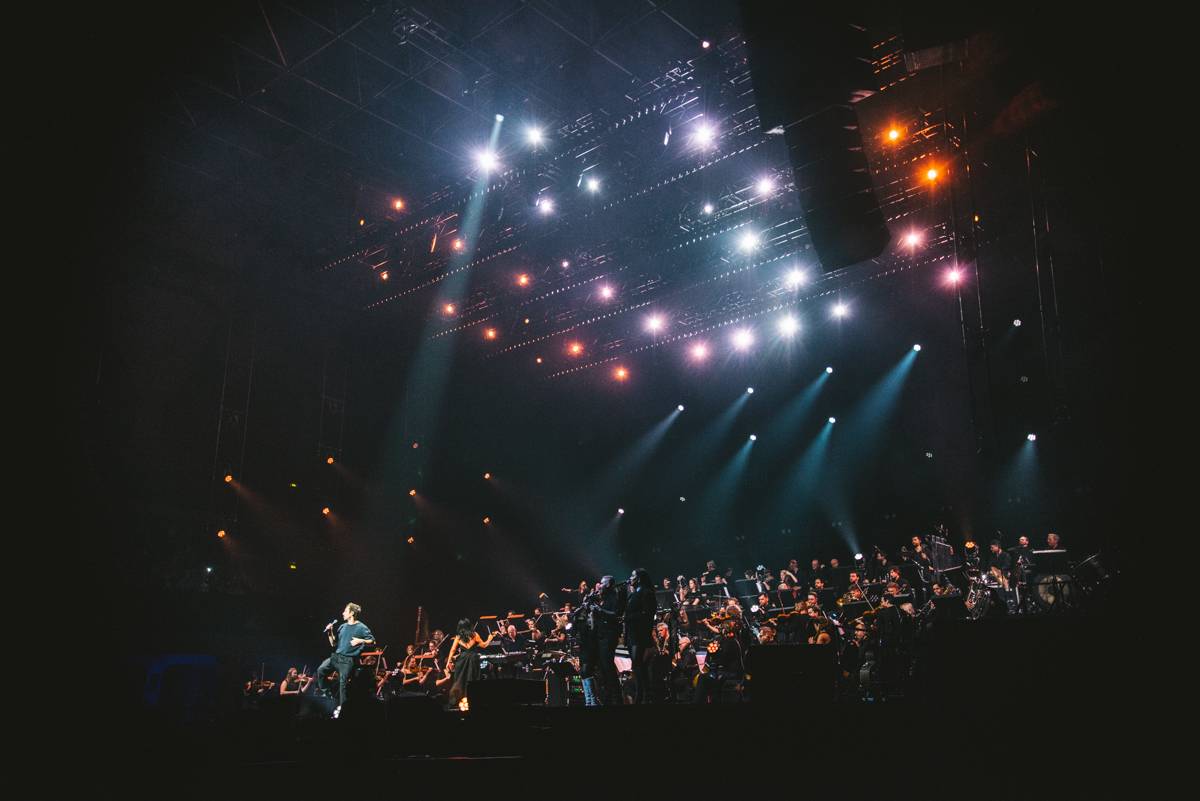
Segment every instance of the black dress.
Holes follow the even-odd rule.
[[[462,698],[467,694],[468,683],[479,680],[482,676],[479,650],[472,639],[471,644],[465,644],[456,637],[459,647],[455,655],[452,684],[449,694],[449,702],[451,706],[457,706]]]

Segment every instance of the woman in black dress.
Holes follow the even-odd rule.
[[[452,685],[449,694],[449,704],[455,708],[466,694],[468,683],[480,679],[481,675],[479,650],[490,645],[497,632],[491,632],[485,641],[473,628],[470,619],[460,619],[448,659],[451,664]]]

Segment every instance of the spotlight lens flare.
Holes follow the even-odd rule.
[[[476,152],[475,159],[477,167],[485,174],[495,171],[499,165],[497,154],[489,150]]]
[[[849,311],[847,305],[843,303],[836,303],[832,309],[832,313],[835,318],[843,318],[847,316]]]
[[[705,203],[703,207],[703,213],[706,215],[711,215],[715,210],[715,206],[711,203]]]
[[[763,177],[757,181],[756,186],[757,193],[761,195],[766,195],[771,193],[775,188],[775,183],[773,178],[769,177]]]
[[[922,348],[923,347],[919,344],[914,344],[912,348],[914,352],[920,352]]]
[[[600,294],[601,298],[607,300],[611,299],[614,295],[614,290],[609,286],[605,285],[600,288]]]
[[[915,247],[921,244],[922,240],[922,234],[911,230],[905,237],[903,242],[910,247]]]
[[[738,242],[740,250],[747,252],[755,250],[759,244],[759,239],[758,235],[752,232],[747,232],[740,237]]]
[[[750,395],[754,394],[754,387],[750,386],[752,387],[747,387],[746,392],[746,393]]]
[[[528,143],[533,146],[539,146],[544,140],[542,129],[532,126],[526,129],[526,138]]]
[[[678,406],[677,404],[677,411],[682,412],[685,410],[685,406],[683,404],[679,404]]]
[[[706,123],[702,123],[697,128],[695,134],[695,141],[700,145],[704,147],[711,146],[715,140],[715,131],[713,127]]]
[[[831,374],[835,371],[834,370],[831,366],[827,366],[825,369],[826,374]]]
[[[898,129],[893,128],[888,131],[888,139],[893,142],[899,139],[900,133]]]
[[[613,371],[614,378],[618,381],[624,381],[628,379],[629,374],[628,370],[624,367],[618,367]]]
[[[690,356],[694,361],[703,362],[708,356],[708,346],[703,343],[695,343],[690,349]]]
[[[962,274],[961,270],[955,268],[948,271],[947,276],[947,282],[952,285],[958,284],[962,278]]]
[[[757,440],[757,435],[753,433],[749,435],[749,441],[753,442]]]
[[[1033,442],[1037,440],[1037,435],[1033,433],[1031,433],[1027,435],[1027,439],[1029,442]]]
[[[593,193],[598,192],[600,188],[600,184],[599,180],[593,177],[589,177],[586,182],[586,187],[588,191]]]
[[[660,331],[665,324],[663,318],[659,315],[651,315],[646,321],[645,326],[648,331],[652,333],[656,333]]]
[[[799,322],[793,316],[785,316],[778,322],[780,334],[786,337],[790,337],[796,334],[799,330]]]
[[[753,333],[748,329],[740,329],[732,334],[732,342],[734,347],[738,350],[743,351],[747,350],[753,345],[754,339]]]
[[[549,197],[542,197],[537,201],[536,205],[541,214],[546,215],[552,214],[555,208],[553,199]]]
[[[1022,321],[1018,318],[1013,320],[1013,326],[1015,327],[1019,327],[1022,325]]]
[[[798,269],[792,269],[785,275],[785,283],[788,288],[795,289],[805,284],[806,278],[804,272]]]
[[[836,423],[836,418],[832,416],[828,418],[828,423],[832,425]]]

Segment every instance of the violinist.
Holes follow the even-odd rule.
[[[740,682],[744,674],[743,648],[732,622],[727,620],[722,623],[719,636],[708,645],[708,651],[704,664],[700,669],[693,703],[700,704],[719,702],[722,688],[729,682]]]
[[[296,667],[290,667],[280,684],[280,696],[299,695],[306,692],[314,677],[309,676],[297,671]]]

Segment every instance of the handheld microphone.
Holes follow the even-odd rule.
[[[335,619],[328,624],[323,631],[329,632],[337,625],[338,621]]]

